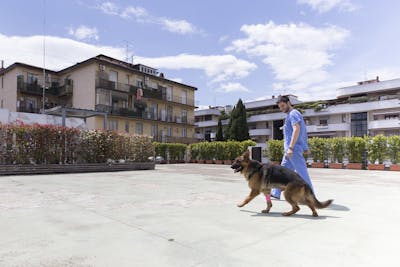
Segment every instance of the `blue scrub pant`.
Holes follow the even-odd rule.
[[[298,173],[303,179],[311,188],[314,191],[308,172],[306,162],[303,156],[303,153],[300,149],[299,151],[295,150],[291,158],[287,158],[285,153],[282,160],[281,165]],[[271,196],[280,199],[281,191],[281,190],[277,188],[273,188],[271,191]]]

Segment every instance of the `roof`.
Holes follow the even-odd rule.
[[[41,67],[36,66],[23,63],[17,62],[16,62],[6,67],[8,68],[2,68],[4,69],[0,70],[0,74],[2,74],[6,73],[19,66],[20,67],[21,67],[38,70],[43,71],[43,68]],[[57,74],[57,72],[53,70],[47,69],[44,70],[48,73],[55,74]]]
[[[337,89],[337,96],[338,98],[347,97],[353,95],[361,94],[378,92],[390,90],[399,89],[400,87],[400,78],[389,80],[384,81],[380,81],[358,85],[344,87]]]
[[[132,64],[101,54],[96,56],[77,63],[73,65],[63,69],[59,71],[49,70],[51,69],[45,69],[46,72],[59,75],[77,68],[90,64],[94,62],[102,62],[116,66],[138,73],[138,74],[149,75],[139,71],[137,66],[143,64]],[[23,63],[16,62],[4,69],[0,71],[0,74],[3,74],[18,66],[28,68],[32,68],[38,70],[43,70],[43,68]],[[153,78],[162,81],[168,81],[168,82],[189,88],[193,90],[197,90],[197,88],[193,86],[181,83],[161,77],[153,75],[150,76]]]
[[[270,98],[272,99],[268,99],[253,101],[251,101],[244,103],[246,110],[256,109],[261,108],[272,106],[276,106],[277,104],[276,105],[277,98]],[[293,105],[303,103],[297,99],[298,98],[292,95],[288,95],[290,100],[290,101]]]
[[[193,90],[197,90],[197,88],[196,87],[181,83],[154,75],[144,73],[140,71],[139,71],[137,66],[140,65],[144,66],[146,65],[138,64],[133,64],[116,59],[102,54],[96,56],[75,64],[75,65],[68,67],[59,71],[59,73],[63,73],[82,66],[85,65],[89,64],[93,62],[100,62],[110,64],[117,67],[123,68],[136,73],[146,75],[151,75],[152,78],[163,81],[167,81],[171,83],[187,87]]]

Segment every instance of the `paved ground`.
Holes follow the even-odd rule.
[[[309,169],[320,200],[335,198],[335,203],[330,209],[319,210],[320,218],[313,218],[309,209],[304,207],[294,217],[283,217],[279,214],[290,209],[285,201],[274,201],[273,213],[266,215],[258,213],[264,206],[265,200],[260,196],[242,210],[235,206],[248,192],[247,186],[242,178],[226,166],[185,164],[187,165],[157,165],[156,171],[29,176],[0,177],[0,266],[46,266],[80,266],[275,266],[399,266],[398,258],[400,234],[400,173],[390,172],[314,169]]]

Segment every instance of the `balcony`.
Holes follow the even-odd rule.
[[[337,124],[318,125],[307,125],[307,131],[308,133],[323,132],[331,132],[346,131],[350,131],[350,124],[344,123],[335,123]]]
[[[249,131],[249,135],[252,136],[271,136],[272,134],[272,133],[271,129],[250,129]]]
[[[218,121],[210,120],[208,121],[200,121],[195,123],[195,126],[199,128],[208,127],[217,127],[218,123]]]
[[[163,119],[161,115],[154,112],[146,112],[143,110],[134,110],[127,108],[118,107],[114,107],[102,104],[98,104],[94,107],[96,111],[105,112],[112,115],[136,118],[155,121],[166,122],[170,122],[179,124],[194,125],[194,120],[191,120],[186,117],[177,117],[179,116],[171,117],[167,116]]]
[[[43,93],[43,87],[36,82],[32,83],[30,83],[18,81],[17,84],[17,88],[18,92],[23,93],[37,95],[42,95]]]
[[[400,119],[387,119],[385,120],[378,120],[370,121],[368,124],[368,129],[371,130],[378,130],[389,129],[393,129],[400,128]]]
[[[45,95],[46,94],[56,96],[71,96],[73,93],[73,89],[72,80],[69,81],[69,82],[61,86],[59,86],[57,82],[53,82],[50,87],[46,87]],[[37,82],[29,83],[21,81],[17,81],[17,88],[18,92],[28,94],[36,95],[40,95],[40,97],[43,93],[43,89],[42,85],[38,84]]]

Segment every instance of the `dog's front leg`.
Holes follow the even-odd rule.
[[[256,190],[251,190],[250,195],[246,197],[242,203],[237,205],[238,207],[242,207],[246,205],[247,204],[258,195],[260,194],[260,192]]]
[[[264,188],[262,191],[266,198],[267,206],[268,207],[260,212],[264,213],[269,213],[269,212],[272,207],[272,203],[270,195],[271,191],[271,188],[267,187],[268,188]]]

